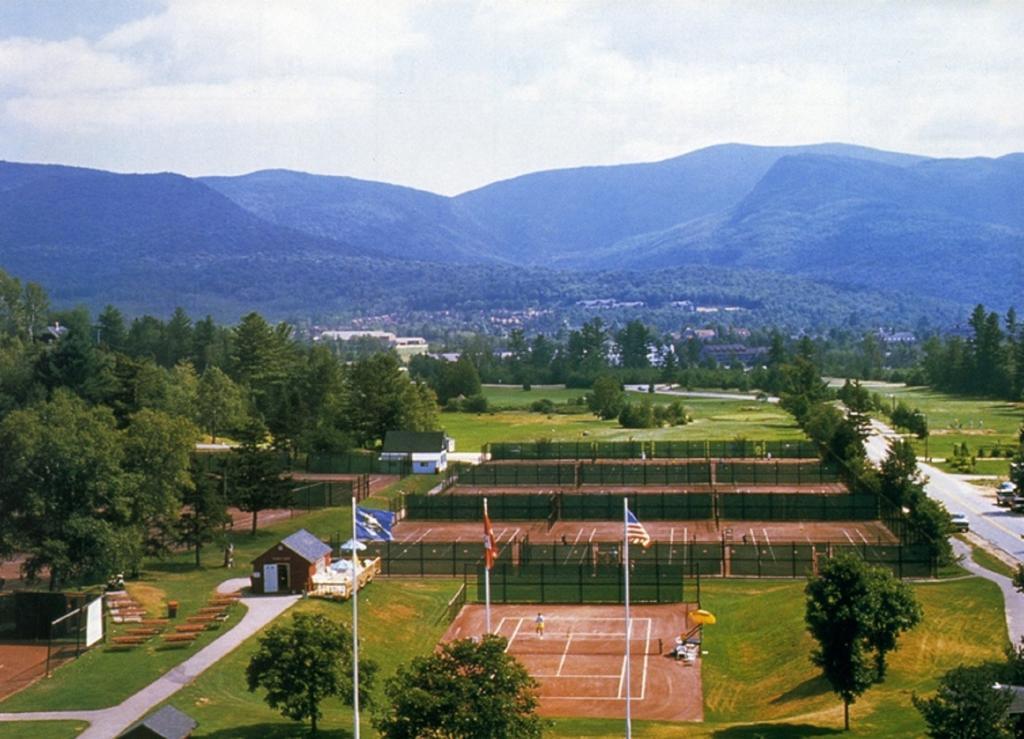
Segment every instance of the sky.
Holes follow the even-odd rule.
[[[0,0],[0,159],[78,165],[124,172],[172,171],[194,176],[282,168],[379,180],[450,195],[534,170],[660,160],[720,142],[780,145],[837,141],[934,156],[997,156],[1024,149],[1024,2],[833,0],[660,1],[550,0],[324,1],[194,0]]]

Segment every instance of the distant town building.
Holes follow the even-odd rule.
[[[750,347],[743,344],[705,344],[701,350],[701,358],[714,360],[717,364],[728,366],[736,364],[741,364],[748,367],[763,364],[768,352],[768,347]]]

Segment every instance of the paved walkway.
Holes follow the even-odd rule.
[[[249,597],[241,599],[248,609],[237,625],[176,667],[118,705],[106,709],[71,711],[0,713],[0,723],[12,721],[81,720],[90,722],[90,727],[80,735],[80,739],[107,739],[114,737],[186,685],[298,601],[299,596],[278,596],[274,597]],[[248,578],[237,578],[218,585],[218,592],[231,592],[248,583]]]
[[[971,551],[967,544],[957,539],[951,539],[954,551],[958,555],[965,555],[961,563],[963,567],[973,574],[989,580],[997,584],[1003,592],[1005,615],[1011,644],[1016,648],[1024,635],[1024,595],[1017,592],[1009,578],[991,571],[975,563],[971,556]]]

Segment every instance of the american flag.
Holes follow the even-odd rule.
[[[639,522],[635,515],[627,508],[626,531],[626,536],[630,544],[638,544],[645,548],[649,547],[651,543],[651,538],[643,524]]]

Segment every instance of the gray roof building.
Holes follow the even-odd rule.
[[[315,562],[332,551],[330,546],[303,528],[280,541],[282,544],[309,562]]]

